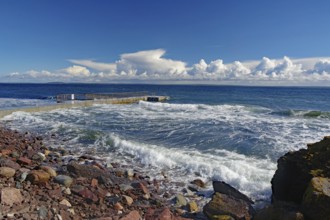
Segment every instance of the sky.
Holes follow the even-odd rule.
[[[0,0],[0,82],[50,82],[155,83],[179,84],[190,83],[256,85],[315,85],[326,86],[330,85],[330,1],[322,0],[249,0],[85,0]]]

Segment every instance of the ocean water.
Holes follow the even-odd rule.
[[[82,152],[91,152],[110,162],[118,162],[132,168],[146,172],[152,178],[162,179],[164,173],[175,183],[186,183],[199,177],[209,184],[207,190],[211,192],[213,180],[221,180],[230,184],[257,201],[269,201],[271,193],[270,181],[276,169],[276,162],[279,157],[289,151],[306,148],[306,144],[318,141],[330,133],[330,88],[293,87],[261,87],[166,85],[110,85],[76,84],[0,84],[0,109],[55,104],[53,97],[59,93],[101,93],[146,91],[151,94],[171,96],[167,103],[142,102],[126,105],[111,105],[99,104],[89,107],[55,110],[49,112],[27,113],[18,111],[0,120],[11,128],[23,131],[27,130],[44,136],[46,143]],[[169,188],[181,190],[182,184],[171,184]]]

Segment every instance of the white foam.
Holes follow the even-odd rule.
[[[255,198],[265,196],[265,197],[269,196],[270,184],[270,180],[274,173],[276,166],[276,164],[269,159],[259,159],[232,152],[225,150],[215,150],[212,152],[201,152],[194,149],[172,149],[162,146],[153,145],[140,143],[123,139],[116,135],[112,134],[109,137],[113,142],[114,147],[122,154],[127,154],[131,155],[140,162],[148,166],[157,167],[158,172],[164,169],[171,173],[173,177],[180,179],[186,183],[188,178],[193,179],[196,172],[200,174],[205,179],[222,180],[236,187],[246,194]]]

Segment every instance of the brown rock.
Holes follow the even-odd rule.
[[[292,204],[284,202],[276,202],[276,203],[257,211],[256,215],[254,216],[253,220],[304,220],[304,218],[303,214],[298,211],[298,207]]]
[[[205,188],[205,183],[200,179],[196,179],[191,182],[191,183],[203,188]]]
[[[4,177],[9,178],[14,176],[16,171],[15,170],[15,169],[8,167],[0,167],[0,176]]]
[[[12,206],[14,204],[18,204],[22,202],[23,200],[23,198],[19,189],[14,188],[10,187],[6,187],[1,190],[1,204]]]
[[[234,197],[216,192],[213,196],[212,200],[204,206],[203,211],[204,213],[209,219],[214,220],[218,219],[217,216],[226,215],[232,216],[236,219],[247,219],[245,220],[252,219],[254,212],[254,211],[251,205],[245,201]]]
[[[114,209],[117,210],[122,210],[125,208],[118,202],[114,204]]]
[[[16,170],[19,170],[21,167],[19,164],[9,159],[0,159],[0,166],[3,167],[8,167],[12,168]]]
[[[51,177],[56,177],[57,175],[56,171],[52,168],[48,166],[41,166],[41,169],[48,173]]]
[[[100,176],[106,177],[106,178],[110,176],[110,174],[105,171],[95,167],[95,166],[86,165],[82,165],[75,162],[73,162],[67,165],[67,167],[68,171],[78,177],[94,178],[98,178]]]
[[[46,172],[42,170],[33,170],[28,174],[27,179],[28,180],[34,184],[44,183],[49,181],[50,177],[50,175]]]
[[[129,196],[123,195],[124,201],[126,204],[130,206],[133,202],[133,199]]]
[[[97,202],[99,200],[97,196],[92,192],[88,189],[86,188],[80,191],[79,192],[78,194],[82,197],[89,201]]]
[[[96,187],[98,184],[98,180],[94,178],[93,178],[91,182],[91,186],[94,187]]]
[[[194,213],[199,211],[199,209],[197,203],[194,201],[192,201],[188,203],[189,212]]]
[[[138,211],[134,210],[132,211],[128,214],[125,216],[119,219],[122,220],[142,220],[142,218],[139,213]]]
[[[147,187],[141,182],[136,182],[138,183],[134,183],[131,185],[135,188],[139,189],[140,190],[145,194],[149,194],[149,191]]]
[[[20,157],[17,161],[19,164],[24,165],[29,165],[33,162],[31,160],[25,157]]]

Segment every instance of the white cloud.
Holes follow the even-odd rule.
[[[202,59],[197,63],[189,66],[183,61],[164,58],[165,50],[160,49],[155,50],[141,51],[133,53],[128,53],[122,54],[118,60],[111,63],[105,63],[88,60],[68,60],[75,65],[66,68],[54,71],[49,71],[45,70],[39,71],[31,70],[24,73],[19,73],[15,72],[7,75],[7,78],[28,81],[54,81],[77,82],[102,82],[125,81],[135,82],[140,81],[177,83],[177,81],[194,83],[195,82],[215,83],[256,84],[274,84],[279,85],[296,84],[300,84],[304,85],[312,83],[315,85],[319,82],[323,84],[330,82],[330,58],[323,57],[321,58],[313,57],[315,58],[293,59],[285,56],[281,59],[271,59],[264,56],[261,60],[247,61],[237,61],[230,63],[224,63],[223,60],[219,59],[208,62]]]

